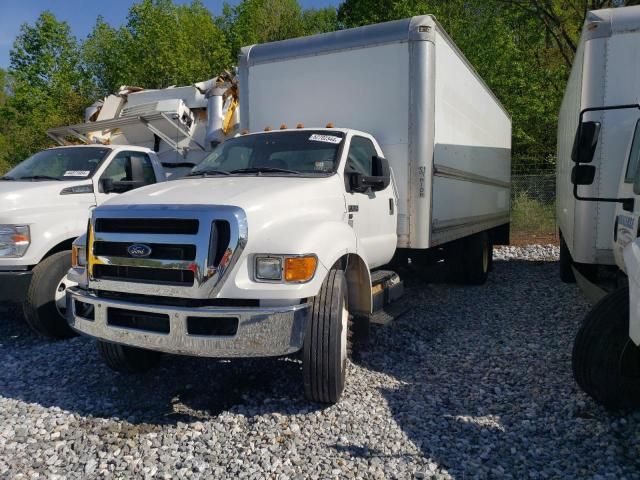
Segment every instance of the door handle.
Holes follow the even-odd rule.
[[[389,214],[392,215],[394,214],[395,207],[394,206],[394,200],[395,199],[391,198],[389,200]]]

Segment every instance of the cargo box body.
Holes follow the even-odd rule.
[[[425,249],[479,232],[508,224],[510,212],[511,122],[509,115],[433,17],[422,16],[398,21],[244,48],[239,56],[241,128],[251,131],[288,126],[323,127],[327,124],[369,132],[377,139],[392,167],[398,192],[398,247]]]
[[[640,97],[640,7],[617,8],[589,12],[576,54],[559,115],[557,153],[557,216],[559,229],[575,263],[614,265],[613,246],[615,207],[613,203],[578,201],[574,198],[571,171],[574,165],[571,156],[580,112],[585,109],[616,105],[637,104]],[[580,196],[618,198],[621,177],[629,155],[629,151],[639,112],[633,109],[586,113],[583,120],[601,122],[601,131],[592,164],[596,167],[596,176],[593,184],[579,187]]]

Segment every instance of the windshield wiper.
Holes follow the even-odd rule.
[[[27,176],[17,177],[16,180],[52,180],[61,181],[61,179],[57,177],[50,176],[44,175],[30,175],[32,176]]]
[[[16,179],[14,177],[6,176],[2,176],[1,178],[0,176],[0,180],[11,181],[15,181]]]
[[[210,169],[212,170],[206,170],[194,172],[190,172],[187,176],[197,176],[218,175],[230,175],[229,171]]]
[[[301,175],[301,173],[297,171],[281,168],[263,166],[259,167],[255,167],[232,170],[230,173],[232,174],[239,173],[261,173],[266,172],[285,173],[297,175]]]

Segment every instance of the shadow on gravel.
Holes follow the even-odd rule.
[[[80,337],[62,341],[50,341],[33,334],[14,308],[2,306],[0,312],[0,396],[38,404],[44,407],[55,407],[85,416],[123,419],[133,424],[160,425],[200,421],[214,417],[225,411],[241,408],[245,415],[260,415],[266,413],[307,413],[322,408],[305,402],[302,396],[302,375],[300,362],[292,358],[220,360],[166,355],[157,369],[141,375],[127,375],[113,372],[104,365],[92,339]]]
[[[578,390],[571,373],[571,350],[574,336],[588,307],[575,286],[562,284],[558,279],[556,261],[497,261],[487,284],[480,287],[429,284],[417,274],[407,279],[407,300],[413,307],[409,313],[386,327],[373,329],[370,344],[359,363],[363,368],[389,375],[399,382],[399,387],[379,389],[394,420],[423,456],[430,459],[426,474],[445,473],[457,478],[475,477],[548,478],[582,477],[621,471],[639,471],[640,465],[635,447],[640,417],[608,414]],[[333,449],[361,458],[387,458],[375,446],[334,444]]]

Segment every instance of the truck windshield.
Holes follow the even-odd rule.
[[[301,130],[249,135],[232,138],[219,145],[214,151],[192,170],[190,176],[210,174],[256,174],[279,175],[326,175],[336,171],[339,149],[344,137],[343,133],[332,131],[319,131]]]
[[[67,147],[63,148],[57,148],[41,151],[20,163],[1,178],[5,180],[75,180],[89,177],[93,174],[103,160],[111,150],[103,147]]]

